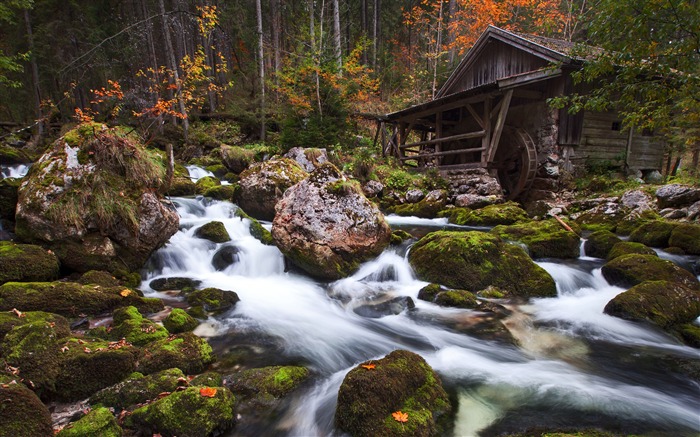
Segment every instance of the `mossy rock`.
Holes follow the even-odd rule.
[[[217,178],[209,176],[205,176],[197,180],[195,184],[195,188],[196,194],[204,194],[208,190],[217,186],[221,186],[221,182]]]
[[[212,187],[204,191],[203,195],[210,198],[223,201],[234,202],[236,197],[239,186],[235,184],[231,185],[220,185]]]
[[[168,194],[171,196],[181,197],[184,196],[194,196],[197,192],[197,188],[195,184],[188,176],[184,176],[180,177],[176,176],[173,179],[168,189]]]
[[[184,292],[190,292],[200,285],[201,281],[190,278],[182,277],[169,277],[167,278],[160,278],[152,280],[148,285],[154,290],[159,291],[180,290]]]
[[[147,344],[141,351],[137,371],[147,374],[174,367],[178,368],[187,374],[193,374],[202,372],[208,364],[212,363],[215,359],[211,346],[203,339],[189,332],[176,334],[164,339]]]
[[[52,420],[50,412],[33,391],[18,382],[18,378],[0,374],[0,437],[30,437],[53,436]]]
[[[9,282],[0,286],[0,311],[16,308],[21,311],[44,311],[51,312],[68,317],[76,317],[81,314],[98,315],[108,312],[120,307],[133,305],[144,313],[153,313],[163,309],[163,304],[160,299],[139,297],[136,292],[127,288],[119,287],[105,287],[81,284],[70,282],[29,282],[25,283]]]
[[[584,249],[587,256],[605,259],[607,258],[613,246],[621,241],[616,235],[609,231],[602,230],[594,232],[587,238],[584,244]]]
[[[56,333],[55,338],[65,337],[69,335],[70,329],[68,320],[59,315],[47,312],[37,311],[24,312],[19,315],[12,311],[0,312],[0,344],[6,334],[10,332],[14,327],[29,324],[45,323],[51,326]]]
[[[206,372],[196,376],[190,381],[190,385],[195,386],[218,387],[223,386],[223,376],[216,372]]]
[[[219,221],[212,221],[205,224],[200,227],[195,231],[194,236],[198,238],[206,239],[215,243],[222,243],[230,241],[231,239],[223,223]]]
[[[609,261],[624,255],[634,254],[645,255],[658,256],[654,250],[648,247],[641,243],[632,242],[626,241],[620,241],[614,245],[610,250],[607,256],[607,260]]]
[[[435,283],[432,283],[420,289],[417,298],[424,301],[433,302],[438,294],[444,290],[440,285]]]
[[[489,205],[479,209],[457,208],[446,210],[438,215],[448,218],[449,222],[459,225],[476,226],[484,226],[511,225],[520,222],[530,221],[527,213],[517,202],[505,202],[507,203]]]
[[[15,218],[15,213],[18,200],[18,190],[21,183],[21,179],[13,178],[6,178],[4,179],[0,179],[0,218],[14,222]]]
[[[32,162],[31,157],[23,150],[4,144],[0,144],[0,161],[4,164],[23,164]]]
[[[136,307],[131,306],[118,309],[114,311],[112,328],[109,334],[112,339],[117,340],[124,338],[128,342],[137,346],[142,346],[148,343],[168,337],[168,330],[165,328],[143,317]]]
[[[224,176],[228,171],[228,170],[224,165],[219,162],[219,163],[211,165],[206,166],[205,169],[206,170],[212,173],[218,178],[220,178]]]
[[[675,247],[682,249],[685,253],[695,255],[700,255],[700,225],[684,223],[682,224],[678,224],[673,230],[669,239],[669,245]]]
[[[375,368],[370,370],[359,366],[350,371],[346,376],[339,390],[335,418],[336,428],[352,436],[435,436],[444,434],[450,420],[451,405],[439,378],[421,356],[401,349],[391,353],[384,358],[364,364],[374,364]],[[404,423],[397,422],[391,415],[398,411],[408,414],[408,420]]]
[[[63,428],[57,435],[57,437],[85,437],[89,436],[112,437],[122,437],[122,430],[110,410],[106,408],[95,408],[77,421],[70,424]]]
[[[411,234],[405,231],[401,230],[393,230],[391,234],[391,238],[390,243],[392,245],[399,245],[403,243],[403,242],[411,239],[414,238]]]
[[[446,290],[448,291],[443,291],[437,294],[434,301],[437,304],[441,306],[469,309],[473,309],[479,306],[478,302],[474,293],[464,290]]]
[[[413,216],[423,218],[433,218],[437,217],[438,213],[444,209],[447,202],[444,196],[438,199],[427,197],[415,203],[408,203],[397,205],[387,208],[387,212],[399,215],[400,216]]]
[[[104,287],[116,287],[120,285],[120,281],[109,272],[96,270],[92,270],[85,273],[79,278],[77,282],[81,284],[88,285],[90,284],[94,285],[98,285]]]
[[[184,374],[180,369],[174,368],[164,370],[153,374],[144,376],[140,373],[136,373],[124,380],[116,384],[101,390],[89,398],[89,405],[98,405],[113,408],[118,411],[155,399],[162,393],[175,391],[179,387],[188,385]]]
[[[231,170],[234,174],[239,174],[249,167],[257,159],[256,152],[257,151],[237,146],[221,146],[221,153],[223,161],[227,168]]]
[[[234,307],[236,303],[240,300],[238,296],[235,292],[227,290],[223,290],[215,288],[204,288],[206,289],[196,290],[187,296],[187,302],[194,307],[202,307],[204,311],[218,315],[229,310]]]
[[[627,236],[631,234],[634,230],[643,224],[652,221],[660,220],[661,216],[655,211],[650,209],[639,212],[634,211],[619,221],[615,230],[618,235]]]
[[[675,334],[679,337],[688,345],[696,348],[700,348],[700,326],[693,323],[689,323],[677,326],[674,330]],[[700,382],[700,375],[695,379]]]
[[[129,428],[135,429],[141,434],[159,434],[168,436],[189,437],[203,437],[222,434],[233,426],[235,421],[234,408],[235,399],[230,390],[224,387],[211,388],[216,391],[213,397],[203,396],[199,391],[204,387],[190,387],[182,391],[175,392],[146,406],[137,409],[127,418],[125,425]]]
[[[669,246],[669,240],[673,230],[677,225],[673,223],[660,220],[655,220],[642,224],[630,233],[630,241],[645,244],[646,246],[663,248]]]
[[[250,224],[249,226],[249,230],[252,236],[257,239],[262,243],[266,245],[274,245],[274,240],[270,231],[263,227],[258,220],[252,217],[246,213],[240,208],[238,208],[235,213],[236,216],[242,219],[249,220]]]
[[[602,268],[602,272],[605,279],[613,285],[628,288],[646,281],[664,281],[675,282],[693,289],[700,289],[700,284],[694,275],[670,261],[661,259],[657,256],[653,255],[644,255],[632,254],[618,257],[606,263]]]
[[[645,281],[618,295],[606,304],[604,312],[610,315],[633,321],[646,321],[654,323],[662,328],[667,329],[675,325],[680,325],[692,322],[700,316],[700,290],[690,288],[677,282],[661,281]]]
[[[307,368],[299,366],[272,366],[268,367],[251,369],[236,373],[228,377],[229,383],[227,384],[235,394],[246,400],[253,399],[256,404],[263,405],[268,404],[275,400],[282,398],[294,390],[309,377],[309,372]]]
[[[0,284],[11,281],[27,282],[34,281],[50,281],[58,278],[60,267],[58,258],[52,253],[38,246],[25,244],[18,244],[8,241],[0,241]]]
[[[493,285],[505,291],[511,296],[536,297],[556,296],[556,287],[553,279],[546,271],[532,261],[522,248],[504,242],[496,235],[477,231],[465,232],[438,231],[428,234],[415,244],[409,254],[409,262],[420,279],[456,289],[465,289],[474,293]]]
[[[623,218],[620,213],[612,214],[606,214],[602,208],[595,208],[584,212],[576,218],[575,222],[582,229],[593,231],[607,230],[611,232],[616,231],[618,224]]]
[[[199,325],[198,321],[183,310],[179,308],[174,308],[168,316],[163,320],[163,324],[167,330],[169,332],[173,334],[192,331]]]
[[[568,223],[576,233],[571,232],[563,228],[561,224],[554,219],[540,221],[536,221],[506,226],[500,225],[493,228],[491,232],[505,240],[523,243],[528,247],[532,258],[578,258],[580,254],[580,231],[574,223]]]

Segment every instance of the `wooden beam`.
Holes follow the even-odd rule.
[[[421,154],[401,157],[400,159],[402,161],[421,158],[420,159],[445,156],[452,155],[457,155],[461,154],[479,152],[484,151],[481,147],[479,148],[461,149],[457,150],[453,150],[438,152],[427,154]]]
[[[488,162],[488,151],[490,146],[491,136],[491,121],[490,116],[492,100],[493,99],[489,98],[484,102],[483,113],[483,122],[484,124],[483,129],[485,133],[484,137],[482,139],[482,147],[484,150],[481,157],[481,162],[485,167]]]
[[[482,129],[485,129],[484,121],[482,119],[477,113],[471,105],[467,103],[465,106],[468,111]]]
[[[487,161],[492,162],[496,152],[505,123],[511,99],[513,94],[513,90],[508,90],[501,101],[501,106],[498,114],[498,118],[496,122],[490,144]]]
[[[544,99],[544,93],[538,91],[532,90],[527,90],[518,88],[514,90],[514,97],[523,98],[527,99],[540,100]]]
[[[436,118],[436,130],[435,135],[436,139],[439,139],[443,137],[443,112],[441,111],[437,113]],[[440,144],[439,142],[435,144],[435,152],[440,152],[441,150],[441,142]],[[439,159],[437,163],[439,166]]]
[[[477,138],[483,137],[486,133],[483,131],[478,131],[476,132],[471,132],[447,137],[439,138],[431,140],[416,142],[407,144],[402,144],[398,146],[403,149],[407,148],[419,146],[437,144],[450,141],[455,141],[464,139]]]

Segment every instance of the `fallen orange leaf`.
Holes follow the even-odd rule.
[[[397,421],[403,423],[407,422],[408,420],[408,413],[404,413],[400,411],[395,411],[397,412],[392,413],[392,417]]]
[[[209,387],[205,387],[200,389],[200,395],[204,397],[210,397],[212,398],[216,396],[217,390],[216,388]]]
[[[368,370],[374,370],[376,368],[376,364],[371,363],[369,364],[362,364],[360,367],[364,368]]]
[[[132,291],[128,289],[123,289],[119,294],[123,297],[127,297],[132,294]]]

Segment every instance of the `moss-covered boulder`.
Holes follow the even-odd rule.
[[[152,280],[149,285],[153,290],[160,291],[179,290],[188,293],[192,291],[201,284],[201,281],[190,278],[182,277],[168,277],[166,278],[160,278]]]
[[[0,144],[0,161],[4,164],[19,164],[28,163],[32,162],[32,160],[25,150],[5,144]]]
[[[438,215],[448,218],[449,222],[459,225],[480,226],[511,225],[520,222],[530,221],[527,213],[517,202],[505,202],[507,203],[489,205],[479,209],[459,208],[454,208],[443,211]]]
[[[531,258],[518,246],[505,243],[497,235],[476,231],[464,232],[439,231],[428,234],[414,245],[409,254],[409,262],[420,279],[456,289],[465,289],[472,292],[480,291],[492,285],[498,287],[512,296],[530,297],[535,296],[556,296],[556,287],[553,279],[546,271],[533,262]]]
[[[97,270],[93,270],[86,272],[79,278],[77,282],[81,284],[88,285],[98,285],[104,287],[116,287],[120,285],[120,281],[110,273],[108,272]]]
[[[121,269],[132,271],[141,268],[152,252],[166,242],[178,230],[179,216],[159,195],[159,190],[165,186],[165,165],[160,153],[146,149],[130,128],[110,128],[97,123],[83,123],[56,141],[30,170],[20,186],[16,217],[16,234],[25,242],[37,243],[52,249],[61,261],[62,267],[82,272],[94,269],[102,269],[114,272]]]
[[[204,194],[208,190],[217,186],[221,185],[221,182],[217,178],[210,176],[206,176],[197,180],[195,184],[195,188],[196,194]]]
[[[613,245],[608,254],[606,258],[609,261],[624,255],[634,254],[645,255],[658,256],[654,250],[648,247],[641,243],[632,242],[626,241],[621,241]]]
[[[230,241],[231,239],[223,223],[219,221],[212,221],[205,224],[200,227],[195,231],[194,235],[199,238],[205,239],[211,241],[215,243],[222,243]]]
[[[11,281],[27,282],[34,281],[50,281],[58,278],[60,268],[58,259],[55,254],[38,246],[25,244],[18,244],[8,241],[0,241],[0,284]]]
[[[272,233],[276,245],[293,263],[308,273],[321,279],[334,280],[350,275],[359,268],[360,264],[379,255],[389,243],[391,231],[382,214],[363,194],[358,184],[346,179],[336,167],[327,163],[317,168],[308,178],[288,190],[284,197],[277,205],[277,213],[273,222]]]
[[[680,325],[692,322],[700,316],[700,290],[696,288],[690,288],[680,283],[667,281],[645,281],[618,295],[605,305],[604,313],[632,321],[648,321],[666,329],[676,325]]]
[[[18,192],[21,181],[20,179],[12,178],[7,178],[5,179],[0,179],[0,218],[14,222],[15,218],[15,213],[18,200]]]
[[[398,349],[382,359],[363,364],[374,364],[374,369],[367,369],[361,365],[348,372],[339,390],[335,418],[335,423],[338,429],[352,436],[438,436],[444,433],[450,419],[451,405],[439,378],[422,357],[414,353]],[[392,414],[399,412],[408,415],[405,422],[396,421]]]
[[[189,332],[169,336],[168,338],[147,344],[141,350],[137,370],[142,373],[147,374],[171,368],[177,368],[188,374],[193,374],[202,372],[208,364],[212,363],[215,359],[211,346],[203,339]]]
[[[694,323],[687,323],[674,327],[674,333],[684,341],[688,345],[696,348],[700,348],[700,326]],[[699,373],[695,380],[700,380],[700,373]]]
[[[191,379],[190,385],[195,386],[218,387],[224,386],[223,385],[224,380],[222,375],[216,372],[211,371],[198,375]]]
[[[163,320],[163,324],[167,331],[173,334],[192,331],[199,325],[198,321],[183,310],[179,308],[174,308],[167,317]]]
[[[81,314],[94,315],[99,315],[123,306],[134,306],[144,313],[152,313],[163,309],[163,304],[160,299],[140,297],[135,291],[122,287],[102,287],[98,285],[86,285],[70,282],[31,282],[25,283],[9,282],[0,286],[0,311],[6,311],[15,308],[21,311],[44,311],[51,312],[68,317],[76,317]]]
[[[406,203],[389,207],[386,212],[404,216],[414,216],[422,218],[433,218],[439,215],[437,214],[444,209],[447,203],[447,193],[443,190],[435,190],[427,194],[424,198],[414,203]]]
[[[241,220],[247,220],[249,223],[249,230],[251,235],[257,239],[262,243],[266,245],[274,245],[274,240],[270,231],[263,227],[258,220],[252,217],[240,208],[235,211],[235,216],[241,218]]]
[[[618,222],[615,230],[616,234],[624,236],[630,235],[633,230],[643,224],[652,221],[659,220],[662,218],[654,209],[640,210],[635,209]]]
[[[694,289],[700,288],[700,284],[694,275],[670,261],[661,259],[657,256],[651,255],[644,255],[632,254],[618,257],[606,263],[602,268],[603,275],[607,281],[613,285],[628,288],[646,281],[665,281],[678,283],[687,287]]]
[[[438,293],[445,291],[440,285],[435,283],[431,283],[420,289],[417,298],[424,301],[433,302]]]
[[[46,324],[52,327],[56,334],[55,337],[58,338],[69,335],[70,330],[68,320],[59,315],[51,313],[39,311],[22,312],[8,311],[2,311],[0,314],[0,344],[6,334],[10,332],[14,327],[29,324]]]
[[[469,309],[477,308],[479,304],[474,293],[464,290],[447,290],[441,292],[436,295],[434,302],[441,306]]]
[[[575,223],[581,228],[592,231],[604,230],[615,231],[620,221],[624,218],[626,211],[613,201],[608,201],[584,212],[576,217]]]
[[[168,337],[168,331],[163,327],[143,317],[136,307],[132,306],[128,306],[114,310],[112,327],[109,333],[110,337],[116,340],[123,339],[132,344],[138,346],[142,346],[148,343]]]
[[[114,416],[108,408],[95,408],[75,422],[71,423],[62,429],[57,435],[57,437],[85,437],[89,436],[112,437],[122,437],[122,430]]]
[[[223,290],[215,288],[204,288],[206,289],[197,290],[187,295],[187,302],[193,307],[200,307],[206,312],[212,313],[214,315],[218,315],[229,310],[234,307],[236,303],[240,300],[238,296],[235,292],[228,290]]]
[[[578,258],[580,254],[580,240],[579,236],[580,232],[577,226],[572,223],[568,223],[575,232],[567,231],[556,219],[542,220],[544,221],[522,223],[506,226],[496,226],[490,231],[505,240],[523,243],[528,247],[530,254],[533,258]]]
[[[287,158],[280,158],[253,165],[248,169],[242,172],[239,182],[238,203],[246,212],[256,218],[264,220],[273,220],[275,213],[275,205],[281,200],[284,193],[287,189],[306,178],[307,174],[295,161]]]
[[[127,419],[124,425],[135,430],[139,433],[148,435],[159,434],[166,436],[191,437],[205,437],[222,434],[233,426],[235,421],[234,408],[235,398],[229,389],[224,387],[208,388],[195,386],[171,394],[150,404],[135,410]]]
[[[651,247],[657,247],[661,248],[669,246],[669,240],[672,232],[676,225],[675,223],[668,222],[660,220],[656,220],[647,222],[634,229],[630,235],[630,241],[641,243]]]
[[[89,398],[89,405],[102,406],[113,408],[117,411],[127,409],[130,407],[155,399],[162,393],[175,391],[180,387],[188,385],[186,377],[180,369],[175,368],[173,369],[167,369],[153,374],[145,376],[139,373],[135,373],[124,380],[116,384],[101,390],[96,393]]]
[[[616,235],[609,231],[601,230],[592,233],[585,241],[584,246],[585,254],[588,256],[606,259],[614,245],[622,241]]]
[[[203,196],[222,201],[234,202],[237,196],[239,187],[237,184],[232,184],[230,185],[218,185],[207,189],[203,192]]]
[[[255,150],[243,148],[244,147],[223,145],[220,150],[221,152],[221,157],[226,167],[236,174],[239,174],[245,170],[258,159]]]
[[[19,382],[18,378],[7,375],[0,375],[0,437],[26,437],[53,436],[51,415],[48,409],[40,400],[34,392]]]
[[[700,255],[700,225],[684,223],[682,224],[678,224],[673,230],[668,242],[670,246],[681,248],[685,253],[695,255]]]
[[[393,230],[391,234],[390,244],[393,245],[399,245],[403,243],[403,242],[411,239],[414,238],[411,234],[403,230],[398,229],[400,230]]]
[[[167,191],[167,193],[171,196],[181,197],[186,196],[195,196],[197,189],[195,183],[187,176],[179,176],[176,174],[173,179]]]
[[[246,370],[227,376],[227,385],[236,395],[241,403],[241,410],[245,414],[259,415],[278,404],[279,400],[294,390],[310,376],[307,368],[299,366],[271,366]]]

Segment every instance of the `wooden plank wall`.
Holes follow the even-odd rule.
[[[448,94],[472,88],[515,75],[538,70],[547,66],[548,62],[525,51],[497,41],[491,41],[479,55],[474,64],[469,67],[447,93]]]

